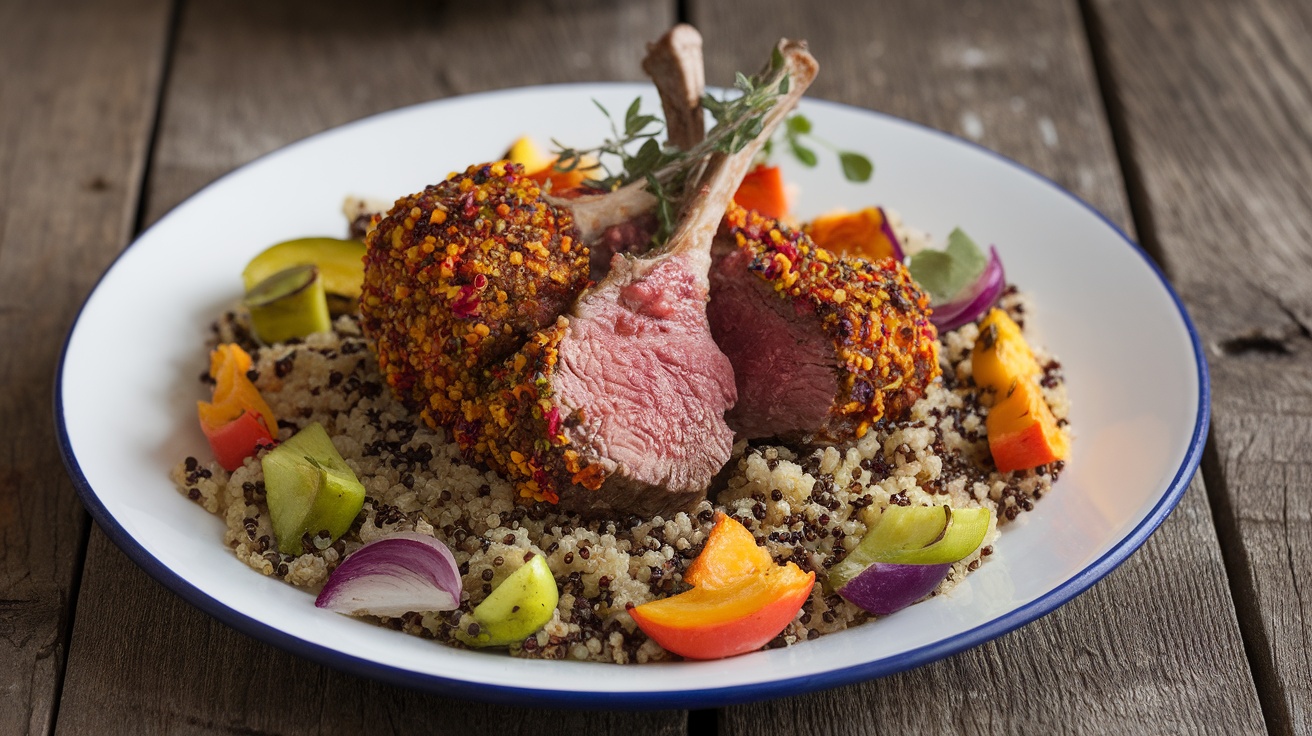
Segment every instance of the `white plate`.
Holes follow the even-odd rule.
[[[347,193],[393,197],[418,190],[466,164],[494,157],[521,133],[586,144],[608,132],[590,97],[616,111],[638,94],[647,95],[646,110],[658,107],[643,85],[606,84],[527,88],[434,102],[379,115],[298,142],[228,174],[168,214],[122,254],[89,297],[68,339],[60,368],[55,405],[63,454],[84,503],[111,538],[155,578],[209,614],[253,636],[338,668],[410,686],[486,700],[588,707],[707,707],[833,686],[905,670],[987,641],[1053,610],[1100,579],[1139,546],[1173,508],[1198,466],[1208,419],[1206,367],[1192,323],[1160,273],[1126,237],[1087,205],[1031,171],[970,143],[871,111],[810,101],[802,107],[828,141],[869,155],[878,168],[871,182],[859,186],[843,182],[834,155],[824,155],[814,171],[788,165],[787,177],[801,186],[800,214],[883,203],[900,211],[907,222],[941,236],[959,225],[983,244],[996,243],[1011,280],[1034,295],[1040,338],[1063,360],[1073,405],[1074,455],[1054,491],[1004,532],[990,561],[952,592],[876,622],[795,646],[713,662],[623,666],[515,659],[491,653],[460,651],[317,609],[310,593],[250,571],[222,543],[222,522],[174,491],[166,473],[179,458],[207,453],[195,420],[196,376],[208,323],[241,293],[240,273],[247,260],[269,244],[294,237],[343,232],[340,203]]]

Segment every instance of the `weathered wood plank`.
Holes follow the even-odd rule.
[[[247,161],[305,136],[373,113],[443,97],[515,86],[580,81],[645,79],[640,64],[644,44],[675,22],[673,2],[650,0],[617,5],[599,0],[548,2],[497,0],[474,3],[418,3],[395,0],[377,6],[342,1],[321,3],[242,3],[239,10],[202,3],[186,12],[187,30],[206,25],[204,33],[183,33],[175,60],[180,78],[170,89],[150,179],[148,223],[218,176]]]
[[[97,527],[93,528],[65,690],[58,721],[58,733],[343,734],[366,736],[389,734],[558,734],[565,736],[586,732],[665,736],[683,734],[686,715],[678,710],[641,714],[622,712],[575,712],[495,706],[418,693],[336,671],[256,641],[213,620],[154,582],[127,559]]]
[[[1124,143],[1135,164],[1137,207],[1153,225],[1152,236],[1211,350],[1213,400],[1212,447],[1205,468],[1240,608],[1240,617],[1271,729],[1282,734],[1312,732],[1312,657],[1307,646],[1312,629],[1312,574],[1301,560],[1312,541],[1312,357],[1312,65],[1312,5],[1296,0],[1137,3],[1100,0],[1091,4],[1110,73],[1114,76]]]
[[[1124,567],[1059,611],[995,642],[910,673],[810,696],[726,709],[719,718],[722,733],[842,733],[1261,732],[1261,716],[1243,653],[1215,531],[1201,483],[1196,482],[1174,515]],[[1042,0],[996,2],[826,3],[824,13],[785,2],[762,2],[746,13],[770,23],[743,22],[744,8],[709,2],[695,3],[692,18],[707,38],[708,78],[721,78],[750,49],[764,48],[780,33],[809,39],[823,69],[812,94],[890,112],[976,140],[1051,177],[1130,230],[1125,194],[1099,95],[1077,4]]]
[[[506,86],[589,79],[640,79],[641,44],[674,22],[673,3],[651,1],[620,4],[589,2],[390,3],[367,6],[352,2],[232,3],[215,0],[189,3],[183,12],[150,179],[147,219],[151,221],[211,179],[259,155],[317,131],[382,110],[443,96]],[[134,567],[98,530],[92,531],[58,726],[60,732],[339,733],[570,733],[593,729],[639,734],[683,733],[686,716],[682,712],[586,714],[494,707],[426,695],[355,678],[297,658],[225,628],[163,589]]]
[[[88,522],[58,458],[50,408],[53,368],[76,309],[102,270],[129,239],[159,89],[170,7],[166,0],[129,0],[111,8],[92,2],[60,1],[38,4],[0,3],[0,248],[0,418],[0,577],[0,734],[49,732],[66,652],[69,604]]]

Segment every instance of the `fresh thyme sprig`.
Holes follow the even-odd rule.
[[[701,142],[687,151],[659,144],[657,138],[665,128],[661,117],[641,113],[641,99],[635,99],[627,109],[621,127],[601,103],[594,102],[610,121],[612,136],[595,148],[575,149],[552,139],[559,156],[555,165],[559,171],[583,170],[592,174],[583,184],[599,191],[612,191],[633,181],[646,180],[648,190],[658,198],[657,213],[662,227],[656,238],[662,241],[671,231],[678,201],[691,173],[706,155],[715,152],[730,154],[741,150],[762,131],[765,116],[779,97],[789,91],[789,80],[782,53],[776,50],[767,69],[752,78],[738,72],[734,86],[739,94],[719,99],[707,93],[700,101],[716,122]]]
[[[594,103],[610,121],[612,137],[605,140],[601,145],[591,149],[576,149],[568,147],[553,139],[558,155],[555,167],[559,172],[579,170],[592,174],[583,184],[598,191],[612,191],[629,182],[638,180],[668,164],[679,151],[662,146],[656,139],[664,129],[663,121],[658,116],[642,114],[639,99],[634,99],[625,112],[623,131],[605,107],[594,99]],[[642,140],[636,152],[630,153],[631,146]]]

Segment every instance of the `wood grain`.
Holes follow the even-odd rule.
[[[458,736],[475,733],[573,736],[582,732],[667,736],[684,733],[685,713],[672,711],[638,714],[622,712],[571,712],[489,705],[420,693],[344,674],[256,641],[213,620],[154,582],[132,563],[96,527],[89,546],[87,567],[57,734],[133,733],[262,734],[339,734],[358,736],[419,733]],[[415,646],[437,646],[419,640]]]
[[[645,79],[640,64],[645,45],[674,22],[673,2],[650,0],[615,4],[599,0],[490,0],[474,3],[395,0],[377,5],[337,0],[331,2],[241,3],[231,6],[205,1],[188,6],[174,64],[177,83],[171,85],[150,180],[147,217],[149,223],[214,178],[251,159],[316,132],[378,112],[443,97],[506,87],[578,81]]]
[[[1006,637],[938,663],[897,676],[818,694],[726,709],[719,716],[722,733],[932,733],[1261,732],[1263,723],[1244,655],[1212,519],[1201,484],[1196,481],[1175,513],[1144,547],[1121,568],[1064,608]],[[742,7],[702,1],[692,5],[692,20],[707,38],[708,79],[722,79],[748,51],[767,47],[778,34],[807,38],[823,69],[811,94],[893,113],[975,140],[1050,176],[1131,231],[1125,194],[1076,2],[1025,0],[883,4],[827,3],[822,14],[780,0],[760,3],[749,13],[771,23],[744,23]]]
[[[131,231],[138,188],[156,106],[170,9],[167,1],[132,0],[111,8],[89,2],[0,3],[0,244],[0,465],[0,734],[45,733],[50,729],[66,652],[69,605],[88,523],[61,463],[55,441],[51,409],[53,369],[76,310],[102,270],[127,241]]]
[[[185,5],[168,83],[146,207],[150,221],[213,178],[264,153],[328,127],[404,104],[491,88],[574,80],[641,78],[642,45],[674,22],[672,3],[535,2],[421,3],[286,2],[204,0]],[[596,730],[640,734],[683,733],[687,717],[683,712],[589,714],[488,706],[421,694],[341,674],[241,635],[202,614],[146,577],[96,529],[91,535],[58,725],[58,733],[277,733],[281,734],[492,733],[573,733]]]
[[[1243,627],[1273,733],[1312,732],[1312,657],[1308,647],[1312,624],[1312,575],[1302,557],[1312,546],[1312,336],[1312,43],[1312,5],[1300,0],[1261,0],[1240,4],[1214,1],[1141,3],[1098,0],[1091,4],[1110,72],[1117,81],[1116,105],[1124,145],[1135,163],[1136,206],[1152,224],[1152,242],[1161,253],[1210,350],[1213,396],[1212,443],[1205,466],[1231,568]]]

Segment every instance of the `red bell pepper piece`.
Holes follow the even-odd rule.
[[[275,442],[270,432],[264,425],[261,417],[253,412],[245,411],[236,419],[215,428],[202,422],[201,426],[220,465],[229,472],[241,467],[245,459],[255,454],[260,448],[274,446]]]
[[[252,365],[251,357],[236,344],[222,344],[211,353],[210,375],[215,381],[212,402],[198,402],[198,413],[201,426],[220,465],[230,472],[241,466],[245,458],[254,455],[260,447],[275,444],[277,421],[271,410],[247,375]]]

